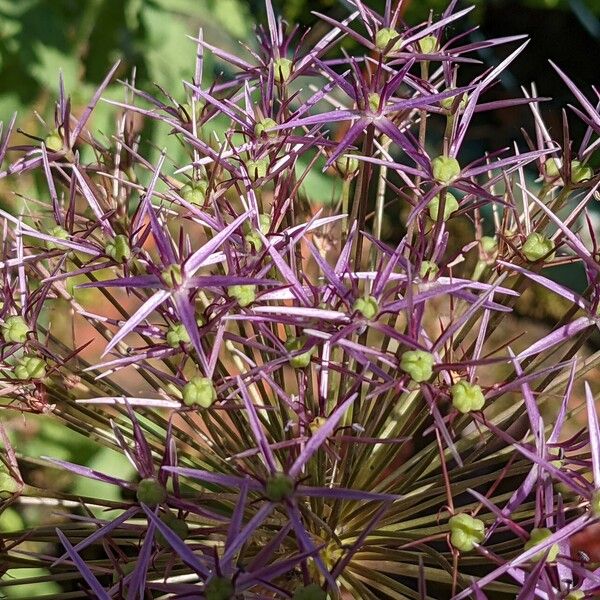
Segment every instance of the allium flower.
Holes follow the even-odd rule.
[[[2,408],[8,417],[23,412],[85,436],[92,445],[120,452],[133,467],[129,475],[117,475],[113,464],[85,465],[89,457],[42,459],[13,451],[4,426],[0,427],[6,457],[0,462],[0,510],[53,507],[24,530],[4,534],[2,566],[12,574],[23,566],[42,568],[40,579],[60,585],[60,597],[326,600],[326,598],[590,598],[600,593],[600,578],[573,542],[600,524],[600,428],[592,385],[584,384],[587,427],[577,421],[583,379],[592,380],[600,355],[586,351],[586,341],[599,327],[600,251],[588,209],[600,186],[594,167],[600,131],[597,106],[555,67],[580,106],[564,114],[563,136],[559,141],[545,125],[533,85],[524,97],[494,102],[484,101],[489,90],[525,49],[525,43],[463,84],[462,65],[485,47],[513,44],[520,36],[466,42],[460,21],[472,7],[457,12],[454,0],[440,16],[413,26],[401,21],[401,3],[387,1],[380,16],[364,0],[347,0],[352,12],[342,22],[321,16],[328,31],[312,46],[276,16],[267,0],[268,26],[258,29],[258,43],[242,58],[218,49],[199,32],[184,97],[166,89],[160,98],[125,83],[123,101],[106,100],[117,113],[117,128],[101,140],[93,131],[93,112],[120,66],[115,65],[78,119],[61,82],[54,123],[39,141],[20,147],[8,147],[15,118],[0,141],[1,176],[8,187],[17,177],[39,174],[46,194],[22,194],[22,203],[0,212],[4,234],[0,309]],[[533,116],[513,148],[487,148],[476,160],[467,161],[463,148],[475,113],[527,104]],[[133,116],[155,121],[186,150],[183,161],[162,152],[155,162],[124,124]],[[532,293],[560,304],[537,329],[518,316]],[[203,76],[204,53],[211,53],[236,68],[231,80],[207,82]],[[319,206],[305,180],[326,177],[335,184],[330,205]],[[585,280],[578,290],[553,280],[556,266],[580,266]],[[390,202],[400,204],[400,221],[395,243],[383,239],[384,215]],[[67,488],[71,477],[108,486],[113,495]],[[587,128],[577,148],[570,136],[569,118],[581,119]],[[332,52],[348,36],[360,46],[353,56]],[[42,465],[54,474],[45,490],[31,473]],[[215,134],[215,123],[226,123],[225,133]]]

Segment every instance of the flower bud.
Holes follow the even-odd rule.
[[[53,152],[60,152],[63,148],[63,140],[57,130],[54,130],[45,138],[44,143],[47,149]]]
[[[265,156],[265,157],[255,160],[250,160],[246,161],[246,168],[248,172],[249,178],[253,181],[263,178],[267,175],[268,169],[270,163],[269,158]]]
[[[234,597],[235,589],[231,580],[224,577],[217,577],[212,578],[206,585],[204,589],[204,598],[207,600],[230,600]]]
[[[256,298],[256,285],[234,285],[228,287],[227,292],[230,297],[234,298],[238,302],[239,306],[243,308],[248,306],[254,302]]]
[[[217,400],[217,394],[213,383],[210,378],[199,376],[194,376],[184,387],[182,393],[183,401],[186,406],[199,406],[202,408],[209,408]]]
[[[373,319],[379,312],[379,308],[377,300],[373,296],[369,296],[365,298],[359,298],[354,302],[353,309],[354,311],[358,311],[365,318],[369,320]]]
[[[551,530],[546,528],[533,528],[530,534],[530,539],[525,543],[524,550],[526,551],[541,543],[552,535]],[[538,562],[543,559],[547,552],[547,561],[552,562],[556,559],[559,553],[559,546],[556,544],[553,545],[538,553],[530,559],[534,562]]]
[[[274,72],[274,78],[277,83],[284,83],[290,78],[293,68],[293,64],[291,60],[284,57],[282,57],[275,60],[273,64]]]
[[[446,192],[444,203],[443,220],[444,222],[448,220],[451,215],[459,209],[459,204],[454,195],[449,192]],[[432,220],[437,221],[439,212],[440,202],[440,196],[436,194],[428,204],[429,215]]]
[[[264,136],[269,137],[277,137],[277,131],[267,131],[277,126],[277,122],[270,118],[265,118],[260,121],[256,122],[254,129],[254,133],[256,137],[260,137]]]
[[[310,363],[312,354],[314,354],[314,347],[304,352],[290,357],[289,364],[294,368],[306,368]],[[306,344],[306,339],[303,337],[291,337],[285,342],[285,346],[289,353],[300,351]]]
[[[109,241],[105,247],[105,253],[117,263],[122,263],[128,261],[131,257],[131,251],[127,236],[118,233],[113,240]]]
[[[283,473],[276,473],[268,478],[265,484],[265,496],[272,502],[280,502],[292,495],[294,488],[294,481],[287,475]]]
[[[439,272],[439,268],[433,261],[423,260],[420,267],[419,274],[421,279],[425,279],[434,278],[437,274]]]
[[[183,282],[183,278],[182,269],[179,264],[170,264],[161,274],[161,276],[167,286],[171,288],[175,288],[180,286]]]
[[[429,54],[435,52],[438,45],[438,41],[436,37],[432,35],[429,35],[422,38],[418,42],[420,51],[425,54]]]
[[[48,233],[49,235],[55,238],[63,240],[67,240],[69,237],[69,232],[60,225],[55,225]],[[48,241],[46,245],[47,245],[48,249],[56,249],[60,247],[52,241]]]
[[[176,517],[170,510],[160,514],[160,520],[168,526],[181,540],[185,540],[189,535],[189,528],[185,520],[186,519]],[[156,539],[159,544],[163,546],[169,546],[168,542],[161,532],[157,530],[156,533]]]
[[[539,233],[533,232],[528,236],[521,249],[522,253],[530,262],[534,262],[546,257],[546,260],[551,260],[554,256],[554,251],[555,245],[553,241]]]
[[[400,51],[402,43],[401,35],[394,29],[390,28],[382,28],[375,34],[375,44],[377,49],[382,53],[386,51],[393,53]],[[388,46],[393,42],[395,43],[388,49]]]
[[[186,328],[183,324],[179,323],[180,324],[174,324],[170,326],[166,334],[166,340],[168,345],[174,348],[180,347],[180,344],[186,344],[190,342],[190,338]]]
[[[433,372],[434,358],[432,354],[428,352],[419,350],[413,350],[402,353],[400,367],[404,372],[408,373],[413,381],[419,383],[429,380],[432,376]]]
[[[571,163],[571,179],[573,183],[580,183],[587,180],[591,179],[593,176],[593,172],[592,168],[586,165],[581,164],[581,162],[577,160],[573,160]]]
[[[167,498],[167,492],[164,486],[154,478],[145,478],[140,481],[137,488],[136,495],[138,501],[152,507],[163,503]]]
[[[327,596],[326,592],[323,590],[317,584],[313,583],[306,586],[297,589],[294,593],[292,600],[326,600]]]
[[[353,175],[358,171],[359,166],[359,162],[356,158],[351,155],[343,155],[338,158],[335,163],[336,167],[341,175],[345,178],[351,177]]]
[[[380,111],[381,98],[379,94],[375,92],[368,93],[368,106],[371,112],[376,113]]]
[[[5,342],[19,343],[23,343],[27,340],[27,335],[30,329],[23,317],[17,315],[8,317],[2,325],[2,331]]]
[[[179,195],[187,202],[194,205],[201,205],[205,203],[208,186],[208,182],[203,180],[199,180],[184,185],[179,191]]]
[[[46,364],[44,360],[38,357],[30,355],[22,356],[14,367],[14,373],[16,378],[22,380],[39,379],[44,377],[46,373]]]
[[[460,412],[465,414],[471,411],[477,411],[482,409],[485,403],[485,398],[480,386],[463,380],[461,380],[455,384],[450,388],[450,392],[453,406]]]
[[[438,182],[444,185],[449,185],[460,176],[461,169],[459,163],[455,158],[447,156],[438,156],[431,161],[431,163],[433,178]]]
[[[463,552],[469,552],[473,550],[476,544],[481,543],[485,536],[485,527],[483,521],[472,517],[464,512],[453,516],[449,519],[450,533],[450,542],[455,548]]]

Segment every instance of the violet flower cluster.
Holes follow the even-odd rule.
[[[233,55],[206,42],[200,31],[184,94],[163,89],[155,97],[124,80],[124,101],[105,100],[103,93],[120,69],[115,65],[85,109],[76,117],[62,84],[52,127],[31,145],[8,147],[15,118],[2,135],[0,158],[10,157],[0,175],[11,186],[35,173],[44,181],[43,192],[15,195],[15,210],[0,211],[3,228],[1,330],[2,415],[38,413],[127,456],[137,475],[129,479],[50,457],[42,459],[47,468],[117,486],[121,502],[38,488],[20,474],[30,459],[11,447],[6,431],[0,480],[3,508],[37,502],[55,507],[44,524],[3,536],[2,569],[39,566],[66,591],[56,598],[348,599],[461,598],[590,599],[600,590],[600,571],[572,543],[600,520],[600,431],[592,387],[577,391],[600,361],[585,345],[598,326],[600,255],[588,207],[597,199],[600,177],[591,165],[600,142],[599,92],[590,99],[555,65],[544,76],[560,76],[577,101],[563,113],[563,131],[547,129],[534,85],[519,98],[489,101],[485,97],[527,45],[519,36],[472,42],[455,28],[473,7],[457,10],[453,0],[442,14],[411,28],[400,19],[402,3],[388,0],[379,15],[363,0],[347,0],[352,10],[342,22],[320,14],[326,33],[319,39],[284,23],[265,0],[269,24],[257,29],[258,44]],[[532,114],[519,145],[492,150],[467,164],[461,151],[477,113],[520,106]],[[561,319],[533,339],[514,309],[521,295],[534,286],[566,304]],[[181,165],[163,152],[152,161],[134,123],[141,120],[164,127],[188,153]],[[325,207],[313,202],[305,179],[322,171],[335,180],[335,194]],[[586,290],[580,294],[552,280],[550,266],[581,266]],[[117,120],[113,133],[94,133],[92,114],[100,101],[113,104]],[[235,75],[208,82],[202,67],[208,52]],[[506,58],[492,67],[480,64],[480,50],[506,48]],[[572,140],[569,123],[576,118],[585,124],[583,138]],[[383,228],[394,218],[395,243],[384,242]],[[468,82],[459,75],[465,62],[480,73]],[[579,405],[586,406],[587,428],[576,424]]]

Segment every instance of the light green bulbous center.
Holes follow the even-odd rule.
[[[14,373],[16,378],[22,380],[39,379],[44,377],[46,373],[46,364],[43,359],[35,356],[27,355],[21,357],[14,368]]]
[[[444,202],[443,216],[442,219],[444,222],[448,220],[452,214],[459,209],[459,204],[454,195],[449,192],[446,192]],[[440,210],[440,206],[441,202],[440,195],[435,195],[428,204],[428,209],[429,215],[432,220],[437,221]]]
[[[197,406],[207,409],[217,400],[217,392],[211,379],[203,376],[194,376],[184,387],[182,393],[184,405],[192,407]]]
[[[354,302],[353,309],[354,311],[358,311],[363,317],[369,320],[373,319],[377,315],[379,311],[379,306],[377,300],[373,296],[369,296],[365,298],[359,298]]]
[[[401,358],[400,367],[404,372],[408,373],[413,381],[420,383],[428,380],[433,376],[434,356],[428,352],[420,350],[412,350],[403,353]]]
[[[483,521],[472,517],[466,513],[462,513],[452,516],[449,521],[450,531],[450,542],[455,548],[463,552],[471,552],[475,547],[475,545],[481,543],[485,536],[485,526]]]
[[[141,480],[138,484],[136,495],[138,501],[152,507],[163,503],[167,497],[167,492],[163,485],[154,478],[147,478]]]
[[[529,540],[525,544],[524,549],[529,550],[547,539],[552,535],[552,530],[545,528],[536,528],[531,531]],[[556,559],[559,553],[559,548],[557,544],[553,544],[552,546],[534,555],[531,559],[534,562],[538,562],[543,559],[547,552],[547,561],[552,562]]]
[[[314,348],[293,356],[289,358],[289,364],[294,368],[305,368],[310,364],[312,356],[314,352]],[[285,343],[286,350],[291,353],[295,353],[305,347],[306,343],[306,339],[303,337],[290,337]]]
[[[460,165],[455,158],[447,156],[438,156],[431,161],[431,163],[433,178],[438,182],[444,185],[448,185],[455,181],[460,176],[461,170]]]
[[[249,285],[235,285],[227,287],[227,292],[230,297],[235,299],[240,307],[247,307],[256,300],[256,286],[248,284]]]
[[[27,340],[27,335],[30,329],[23,317],[16,315],[15,316],[11,316],[6,319],[2,326],[2,331],[5,342],[19,343],[23,343]]]
[[[523,245],[521,250],[523,254],[530,262],[534,262],[546,257],[546,260],[551,260],[554,256],[554,251],[555,245],[553,241],[539,233],[533,231],[527,238]]]
[[[485,403],[485,398],[480,386],[466,381],[459,381],[450,388],[450,392],[453,406],[460,412],[465,414],[471,411],[481,410]]]

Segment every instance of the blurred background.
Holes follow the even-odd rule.
[[[155,81],[179,101],[186,101],[181,79],[192,79],[196,46],[190,39],[202,26],[206,41],[237,53],[241,44],[254,45],[253,23],[266,20],[263,0],[0,0],[0,120],[7,121],[17,110],[19,127],[30,134],[44,136],[52,126],[54,105],[58,89],[58,73],[61,69],[75,112],[80,111],[117,58],[123,61],[117,76],[128,79],[135,68],[137,88],[156,93]],[[536,82],[540,94],[554,98],[543,108],[559,131],[560,108],[573,99],[548,65],[548,58],[560,65],[584,91],[600,81],[600,0],[479,0],[470,15],[453,26],[455,34],[479,24],[481,30],[470,35],[473,39],[526,33],[532,38],[529,48],[511,67],[495,93],[502,97],[521,96],[520,86]],[[13,415],[11,431],[19,453],[32,457],[47,455],[102,469],[108,464],[113,475],[131,477],[130,465],[117,453],[98,447],[70,432],[66,438],[64,430],[50,419]],[[526,108],[486,113],[478,118],[469,143],[473,153],[508,145],[519,136],[522,123],[530,123]],[[340,19],[349,14],[344,0],[273,0],[276,10],[289,21],[315,27],[316,38],[328,29],[310,11],[319,11]],[[43,183],[20,177],[19,182],[0,180],[0,205],[14,212],[19,208],[16,190],[43,198]],[[166,146],[175,162],[180,149],[174,139],[154,123],[145,123],[142,146],[148,155]],[[33,598],[58,593],[57,583],[46,582],[0,588],[0,598]],[[51,485],[72,493],[116,495],[119,491],[100,483],[75,481],[62,471],[60,481],[53,480]],[[0,531],[18,530],[39,520],[38,508],[31,506],[17,512],[13,507],[0,514]],[[413,25],[426,17],[431,9],[438,15],[447,5],[447,0],[404,0],[404,19]],[[115,112],[108,104],[99,103],[92,127],[101,135],[112,131]],[[206,54],[204,85],[214,77],[227,76],[229,67]],[[49,474],[32,463],[25,468],[30,482],[43,488]],[[313,181],[313,196],[324,202],[332,195],[325,178]],[[6,583],[18,578],[44,576],[43,570],[22,569],[2,576]],[[121,100],[124,92],[121,85],[114,82],[105,96]],[[494,53],[484,53],[479,58],[490,65],[502,58]],[[365,0],[375,9],[381,10],[385,0]],[[13,143],[27,139],[19,133]],[[103,489],[92,491],[89,486],[99,486]],[[529,298],[529,305],[541,306]]]

